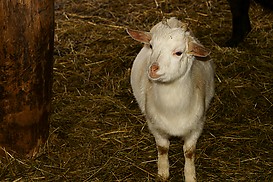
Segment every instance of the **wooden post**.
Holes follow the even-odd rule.
[[[7,152],[18,154],[29,157],[33,157],[38,151],[41,145],[46,141],[49,131],[49,116],[52,91],[53,55],[54,33],[54,0],[1,0],[0,3],[0,155],[3,155],[5,149]]]

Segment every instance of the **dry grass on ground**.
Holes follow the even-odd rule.
[[[224,48],[220,45],[229,38],[231,30],[231,16],[227,1],[207,0],[165,0],[160,1],[120,0],[116,1],[102,0],[58,0],[56,4],[56,20],[53,112],[51,120],[51,127],[49,139],[44,148],[35,159],[31,160],[18,159],[8,155],[0,160],[0,181],[154,181],[157,169],[156,164],[157,154],[153,137],[150,133],[133,97],[129,82],[130,68],[134,59],[142,45],[134,41],[126,34],[125,29],[129,27],[134,29],[149,30],[153,25],[162,20],[162,11],[166,17],[175,16],[188,23],[195,34],[204,45],[212,50],[212,56],[216,65],[216,95],[209,110],[204,131],[198,142],[196,166],[199,181],[273,181],[273,60],[272,56],[273,44],[273,14],[263,10],[260,6],[253,4],[250,11],[253,30],[243,44],[236,48]],[[171,144],[170,154],[171,174],[170,182],[182,181],[184,161],[181,142],[175,138]]]

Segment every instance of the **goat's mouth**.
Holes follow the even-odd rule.
[[[165,74],[163,73],[158,73],[160,72],[160,68],[158,64],[159,63],[155,63],[151,64],[151,65],[148,70],[148,75],[151,80],[156,80],[160,79],[161,76]]]
[[[158,74],[157,72],[153,72],[149,71],[148,74],[149,79],[153,81],[158,81],[162,80],[162,78],[165,74],[164,73]]]

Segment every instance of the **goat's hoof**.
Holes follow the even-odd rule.
[[[156,175],[155,181],[158,182],[167,182],[168,180],[168,178],[163,178],[163,177],[158,175],[157,177]]]

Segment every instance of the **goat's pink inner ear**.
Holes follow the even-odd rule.
[[[127,33],[134,39],[140,42],[147,44],[149,44],[149,43],[151,39],[151,33],[147,32],[134,30],[128,29],[126,29]]]
[[[209,56],[210,52],[210,50],[206,48],[202,45],[194,42],[189,42],[188,49],[188,53],[194,56],[199,57],[205,57]]]

